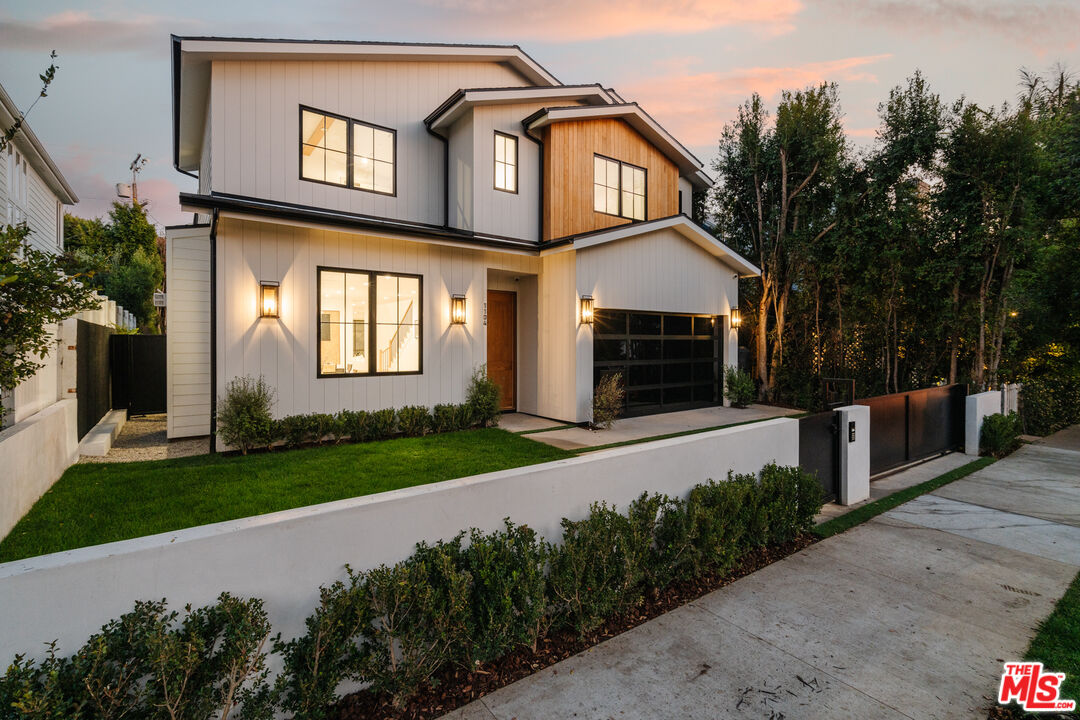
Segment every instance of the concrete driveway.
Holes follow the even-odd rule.
[[[1048,615],[1080,567],[1080,452],[1030,445],[1001,462],[814,546],[537,674],[498,691],[448,716],[457,720],[580,718],[963,718],[986,717],[1004,661],[1018,659],[1026,649],[1039,621]]]

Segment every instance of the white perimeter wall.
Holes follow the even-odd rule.
[[[603,500],[623,508],[644,491],[684,496],[691,487],[710,478],[724,480],[728,471],[755,472],[772,460],[784,465],[798,465],[798,420],[778,419],[754,424],[600,452],[587,456],[466,478],[7,563],[0,565],[0,664],[8,662],[17,651],[40,657],[46,640],[58,639],[60,654],[71,654],[106,621],[130,610],[137,599],[167,598],[172,608],[212,603],[221,591],[263,598],[275,630],[288,639],[303,632],[303,621],[318,602],[318,587],[343,577],[346,562],[358,570],[398,561],[410,555],[416,542],[451,538],[459,531],[473,526],[489,532],[500,527],[504,517],[529,525],[549,540],[559,540],[561,518],[584,518],[591,503]]]

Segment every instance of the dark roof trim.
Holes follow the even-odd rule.
[[[438,118],[460,100],[468,93],[485,92],[534,91],[561,89],[578,89],[595,88],[605,92],[610,92],[599,83],[559,85],[546,88],[542,87],[530,86],[488,87],[462,88],[457,90],[424,119],[424,123],[429,126],[435,122]]]
[[[252,213],[275,219],[315,223],[355,230],[372,230],[415,235],[470,244],[496,249],[538,252],[541,246],[538,242],[517,238],[473,233],[468,231],[428,224],[332,210],[303,205],[273,201],[252,197],[218,193],[203,195],[195,193],[180,193],[180,204],[184,205],[227,212]]]

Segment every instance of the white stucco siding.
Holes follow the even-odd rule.
[[[525,86],[529,83],[507,65],[481,62],[265,61],[214,61],[211,82],[212,190],[358,213],[439,224],[443,223],[443,145],[426,131],[423,119],[459,88]],[[395,129],[397,196],[384,195],[301,180],[299,175],[300,105]]]
[[[463,401],[468,380],[475,367],[486,361],[486,336],[481,305],[486,297],[488,268],[536,274],[538,260],[534,257],[296,226],[223,218],[218,225],[218,278],[219,298],[217,336],[218,387],[221,394],[229,381],[242,375],[263,376],[276,390],[275,416],[312,412],[334,412],[344,409],[373,409]],[[380,272],[417,274],[423,277],[423,365],[421,374],[318,378],[318,335],[317,270],[320,266]],[[256,315],[256,292],[260,280],[280,282],[280,319],[259,319]],[[450,325],[450,294],[465,293],[468,305],[466,325]]]
[[[206,436],[210,431],[210,248],[210,227],[176,228],[166,230],[166,245],[168,273],[167,299],[168,321],[167,346],[167,437],[172,438]]]

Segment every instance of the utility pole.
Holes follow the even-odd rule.
[[[133,206],[139,207],[139,203],[137,193],[137,175],[143,168],[148,161],[139,152],[129,167],[132,173],[132,180],[131,189]]]

